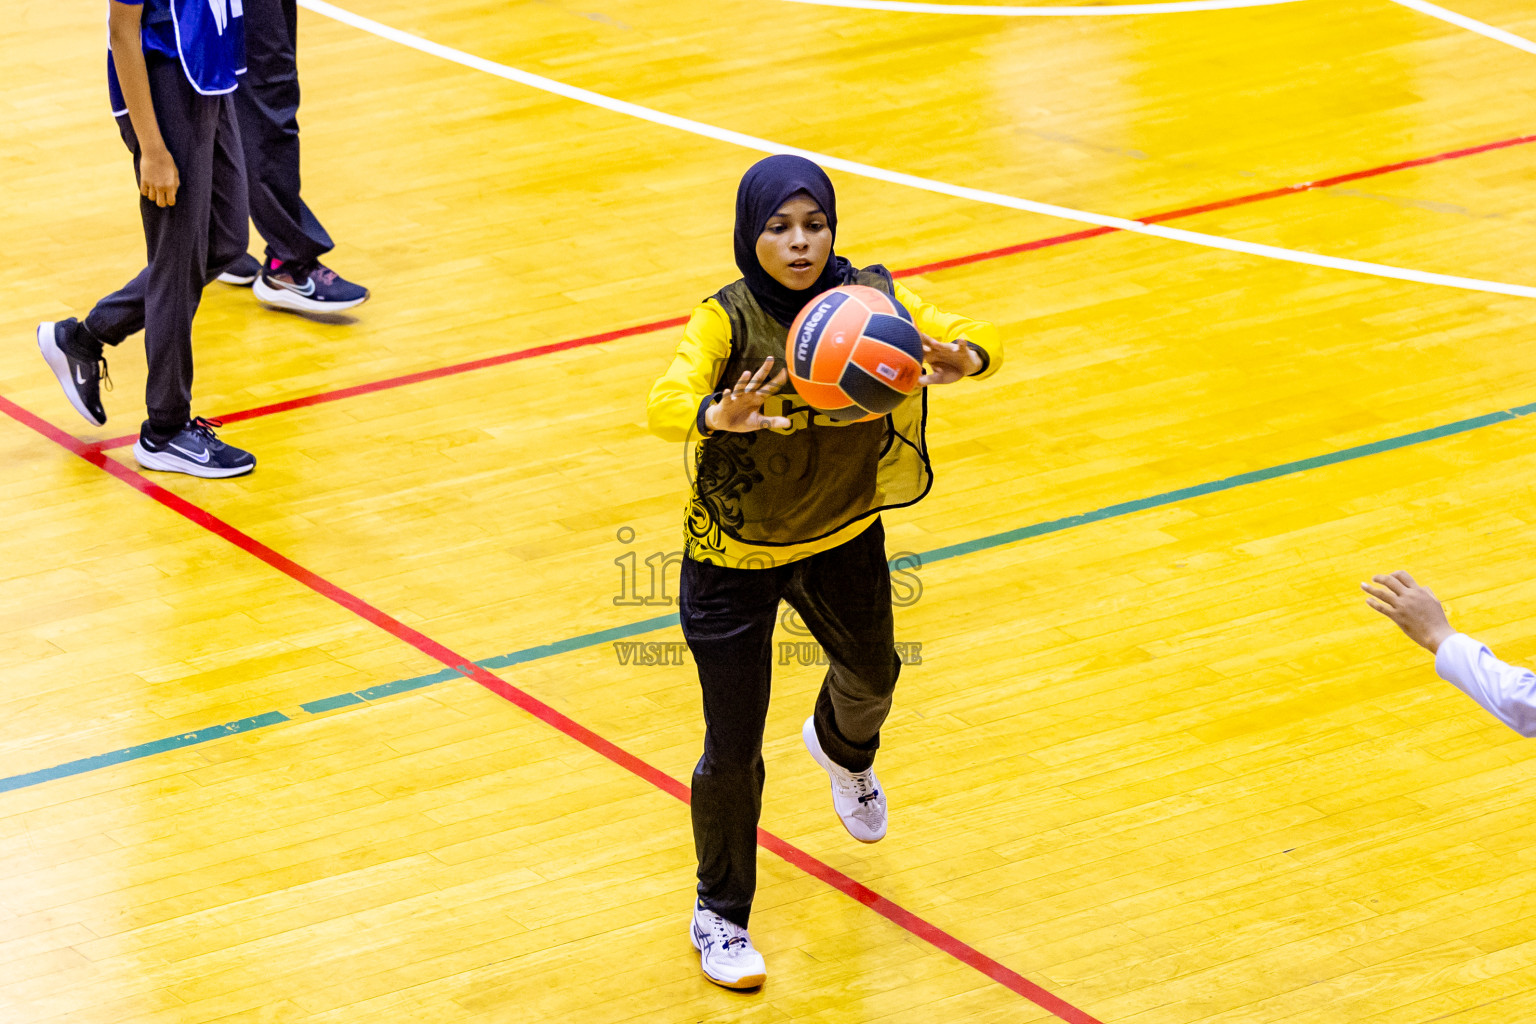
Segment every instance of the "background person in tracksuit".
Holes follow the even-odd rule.
[[[38,346],[74,408],[95,426],[106,423],[99,383],[107,377],[102,345],[115,345],[143,329],[148,368],[146,388],[147,416],[133,451],[141,467],[213,478],[245,474],[255,467],[253,455],[217,440],[209,421],[191,418],[192,324],[205,285],[244,251],[248,241],[245,171],[231,94],[244,67],[240,0],[110,0],[108,81],[113,110],[137,176],[148,265],[122,288],[100,300],[83,321],[44,322],[37,327]]]
[[[345,280],[318,261],[335,244],[300,195],[300,168],[298,112],[300,93],[296,64],[297,0],[243,0],[248,68],[235,99],[246,162],[251,218],[267,246],[263,261],[245,253],[218,278],[228,284],[253,285],[257,298],[266,304],[304,312],[334,312],[358,306],[370,296],[366,288]]]

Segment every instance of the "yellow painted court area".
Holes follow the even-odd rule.
[[[108,111],[100,7],[21,0],[0,30],[0,159],[8,198],[0,236],[0,1023],[20,1024],[645,1022],[1255,1024],[1518,1024],[1536,1017],[1536,749],[1435,676],[1430,658],[1364,605],[1359,581],[1406,567],[1449,603],[1453,622],[1515,664],[1536,664],[1536,116],[1536,8],[1521,0],[1450,0],[1454,11],[1529,48],[1390,0],[1337,0],[1089,17],[874,10],[775,0],[350,0],[300,11],[304,193],[339,245],[327,262],[374,294],[341,323],[264,310],[246,289],[211,284],[196,321],[196,414],[231,414],[221,436],[257,454],[254,474],[226,482],[140,472],[122,442],[143,416],[144,356],[137,338],[112,351],[107,427],[91,428],[69,407],[32,341],[36,322],[82,315],[144,260],[131,165]],[[1009,349],[1001,374],[930,394],[934,493],[886,519],[890,551],[923,555],[896,632],[922,659],[904,669],[879,759],[893,824],[878,846],[850,840],[798,735],[824,671],[794,652],[775,671],[763,827],[801,861],[763,849],[752,933],[770,974],[761,992],[732,993],[707,982],[686,934],[695,862],[687,807],[634,763],[686,784],[703,740],[697,680],[675,645],[675,562],[653,596],[648,567],[682,548],[683,451],[646,434],[644,399],[679,336],[671,322],[735,276],[730,241],[736,181],[759,155],[731,132],[881,171],[838,169],[839,254],[899,270],[949,263],[902,279],[932,303],[998,324]],[[1118,231],[1064,241],[1104,220],[1156,216],[1193,238]],[[507,77],[508,68],[608,98],[606,107]],[[827,881],[860,884],[909,916],[879,913]],[[540,718],[483,685],[488,674],[553,712]]]

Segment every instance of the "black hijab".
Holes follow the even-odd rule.
[[[825,214],[835,243],[837,220],[834,189],[825,172],[813,162],[802,157],[782,154],[767,157],[753,165],[745,174],[738,188],[734,238],[735,259],[749,289],[763,309],[786,327],[810,300],[828,289],[854,281],[856,272],[848,261],[829,250],[828,260],[817,281],[805,290],[793,290],[778,282],[762,267],[756,255],[756,242],[770,219],[784,203],[796,194],[804,193],[814,200]]]

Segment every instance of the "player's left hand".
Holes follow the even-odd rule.
[[[920,386],[953,383],[982,369],[982,359],[964,337],[953,343],[944,343],[919,331],[923,347],[924,361],[930,371],[921,376],[918,382]]]

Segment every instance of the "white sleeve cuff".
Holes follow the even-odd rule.
[[[1466,690],[1461,680],[1469,678],[1477,654],[1482,647],[1481,643],[1460,632],[1451,635],[1442,642],[1435,655],[1435,666],[1437,674],[1446,681]]]
[[[1485,645],[1464,634],[1456,633],[1444,640],[1436,653],[1436,671],[1442,678],[1456,686],[1504,724],[1526,737],[1536,736],[1536,673],[1504,663],[1495,657]]]

